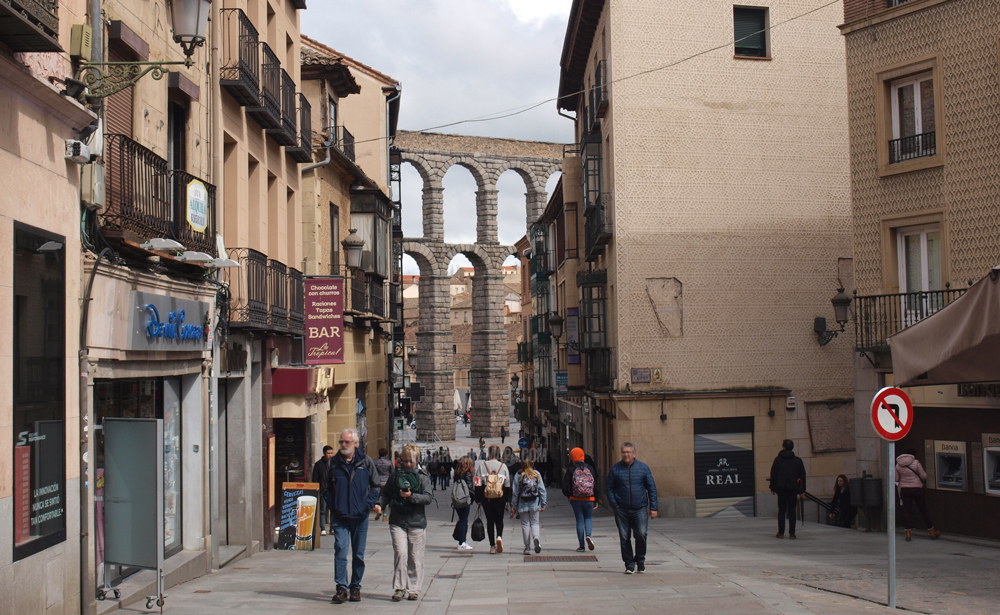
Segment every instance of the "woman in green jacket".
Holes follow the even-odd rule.
[[[415,445],[411,444],[404,447],[400,459],[400,466],[389,477],[382,489],[374,511],[380,515],[384,507],[390,506],[389,527],[394,550],[393,601],[400,601],[404,598],[417,601],[422,584],[426,525],[425,506],[432,502],[430,476],[416,464],[420,458],[420,449]]]

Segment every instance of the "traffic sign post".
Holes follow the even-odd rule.
[[[895,463],[895,442],[905,437],[910,431],[913,421],[913,408],[911,400],[903,390],[893,387],[885,387],[877,393],[873,400],[871,408],[871,417],[873,428],[887,443],[886,483],[890,489],[887,501],[888,569],[888,594],[887,601],[889,608],[896,609],[895,522],[895,491],[893,483]]]

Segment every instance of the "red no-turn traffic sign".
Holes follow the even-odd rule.
[[[913,423],[913,408],[911,400],[903,390],[893,387],[886,387],[879,391],[873,400],[871,408],[871,418],[874,429],[883,439],[893,442],[899,441],[907,435]]]

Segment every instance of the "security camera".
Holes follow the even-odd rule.
[[[65,142],[65,152],[64,157],[80,165],[89,164],[91,161],[91,153],[87,145],[78,140],[68,139]]]

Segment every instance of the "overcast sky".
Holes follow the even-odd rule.
[[[555,97],[558,85],[559,59],[571,0],[337,0],[333,2],[312,2],[302,16],[302,32],[400,81],[403,89],[399,122],[400,130],[417,130],[515,108]],[[572,121],[557,115],[554,101],[509,119],[441,128],[440,132],[558,142],[572,141]],[[454,243],[476,241],[475,182],[467,170],[454,166],[445,177],[445,240]],[[524,234],[525,186],[520,177],[510,170],[499,179],[499,240],[510,245]],[[421,178],[411,166],[404,164],[402,178],[403,229],[407,237],[421,237]],[[415,262],[407,257],[403,265],[407,274],[418,273]]]

